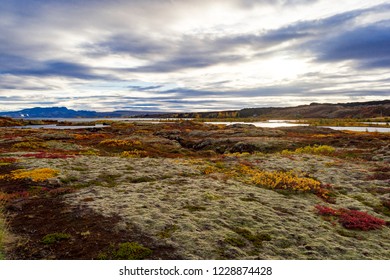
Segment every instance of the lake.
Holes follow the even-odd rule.
[[[62,122],[85,122],[108,121],[116,121],[139,122],[155,123],[164,122],[177,121],[182,119],[172,118],[166,118],[162,119],[158,118],[30,118],[24,120],[52,120]],[[297,123],[293,122],[295,121],[275,120],[268,120],[270,121],[256,122],[205,122],[209,124],[221,125],[244,124],[251,124],[257,127],[273,128],[284,127],[307,126],[309,124]],[[54,124],[49,125],[30,125],[18,127],[16,128],[28,128],[35,129],[33,128],[44,129],[76,129],[95,128],[109,127],[109,125],[98,124],[89,126],[82,125],[70,126],[58,126]],[[347,127],[325,126],[320,127],[335,129],[333,130],[343,130],[363,132],[373,132],[390,133],[390,127],[372,127],[368,126],[360,127]]]
[[[218,125],[220,124],[224,125],[241,124],[251,124],[257,127],[276,128],[281,127],[285,127],[304,126],[308,126],[308,124],[294,123],[278,120],[271,120],[267,122],[206,122],[206,123]]]
[[[57,129],[61,130],[70,129],[79,129],[94,128],[98,128],[109,127],[109,125],[98,124],[94,125],[87,126],[83,125],[84,126],[79,125],[71,126],[58,126],[54,124],[49,124],[51,125],[30,125],[14,127],[12,128],[29,129]]]

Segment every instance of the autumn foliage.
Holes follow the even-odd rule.
[[[11,180],[15,180],[30,179],[35,182],[42,182],[54,177],[58,175],[59,174],[58,170],[53,169],[49,168],[40,168],[36,169],[28,170],[21,169],[15,170],[10,173],[12,174],[2,175],[1,174],[0,179]]]
[[[362,230],[365,231],[378,229],[387,223],[383,220],[375,217],[365,212],[360,211],[356,210],[344,209],[346,208],[335,209],[320,205],[316,205],[316,209],[318,213],[323,216],[332,216],[338,218],[339,223],[344,227],[348,229]]]

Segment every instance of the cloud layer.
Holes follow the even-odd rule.
[[[196,0],[183,1],[165,0],[62,1],[46,0],[0,0],[0,111],[14,110],[34,106],[65,106],[76,109],[91,109],[100,111],[124,109],[154,111],[200,111],[270,106],[287,106],[315,102],[342,102],[376,100],[388,98],[390,86],[390,4],[377,0],[370,1],[350,0],[339,2],[320,0],[220,0],[216,1]]]

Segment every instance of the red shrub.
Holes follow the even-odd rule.
[[[329,207],[318,205],[315,206],[315,208],[319,211],[317,212],[321,215],[328,216],[338,216],[338,211]]]
[[[378,229],[387,223],[383,220],[375,217],[367,213],[355,210],[351,210],[342,208],[338,209],[335,209],[320,205],[316,205],[315,207],[320,215],[327,216],[331,216],[338,217],[339,222],[344,228],[350,229],[365,230],[363,231]]]
[[[355,210],[342,209],[340,214],[339,221],[345,228],[352,229],[358,229],[366,231],[368,230],[372,230],[380,228],[387,223],[383,220],[370,215],[367,213]]]
[[[8,157],[0,157],[0,162],[3,163],[14,163],[18,160],[16,158]]]

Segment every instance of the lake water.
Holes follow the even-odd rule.
[[[341,127],[329,126],[325,126],[323,127],[330,128],[336,130],[345,130],[363,132],[375,132],[390,133],[390,128],[382,127]]]
[[[308,126],[308,124],[289,123],[289,122],[278,120],[271,120],[267,122],[206,122],[206,123],[218,125],[219,124],[225,125],[240,124],[251,124],[257,127],[276,128],[281,127],[285,127],[304,126]]]
[[[30,125],[14,127],[14,128],[29,129],[57,129],[61,130],[68,129],[79,129],[94,128],[98,128],[109,127],[109,125],[98,124],[89,126],[77,126],[79,125],[71,126],[58,126],[54,124],[52,125]]]
[[[155,123],[182,120],[175,118],[166,119],[154,118],[29,118],[28,120],[53,120],[61,122],[85,122],[108,121],[117,121],[140,122]],[[294,123],[294,121],[276,120],[271,120],[263,122],[205,122],[209,124],[221,125],[244,124],[251,124],[257,127],[273,128],[284,127],[307,126],[309,124],[298,123]],[[375,132],[390,133],[390,127],[372,127],[368,126],[360,127],[347,127],[325,126],[321,127],[330,128],[336,130],[345,130],[363,132]],[[99,127],[108,127],[109,125],[98,124],[89,126],[82,125],[70,126],[58,126],[54,124],[52,125],[30,125],[18,127],[16,128],[31,128],[54,129],[81,129]]]
[[[222,124],[229,125],[237,123],[242,124],[251,124],[256,126],[257,127],[265,127],[272,128],[285,127],[304,126],[308,126],[308,124],[296,123],[292,123],[280,120],[271,120],[267,122],[250,122],[252,123],[246,122],[210,122],[208,123],[215,124]],[[390,126],[389,128],[385,127],[346,127],[326,126],[321,126],[321,127],[334,129],[335,130],[344,130],[362,132],[373,132],[390,133]]]

